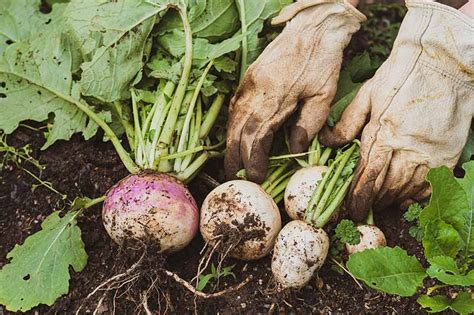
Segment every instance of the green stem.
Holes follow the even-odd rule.
[[[273,198],[275,203],[278,204],[284,199],[284,192],[281,193],[275,197]]]
[[[204,120],[201,126],[200,134],[199,138],[204,141],[208,136],[217,118],[224,103],[225,98],[225,94],[218,94],[213,101],[208,111],[205,116]]]
[[[289,181],[290,181],[291,177],[294,173],[294,171],[288,173],[288,176],[284,177],[282,178],[284,178],[276,187],[272,189],[270,194],[273,199],[274,199],[282,193],[284,192],[287,186]]]
[[[175,6],[174,8],[178,10],[183,24],[185,36],[185,51],[183,69],[182,74],[175,93],[162,133],[159,140],[159,147],[164,148],[170,144],[172,140],[175,127],[185,94],[188,83],[192,65],[192,52],[193,48],[191,28],[188,19],[186,9],[185,7]]]
[[[313,221],[317,219],[322,213],[325,207],[329,197],[330,197],[341,174],[344,168],[351,157],[357,145],[355,144],[349,148],[343,155],[342,153],[342,158],[338,164],[334,174],[329,182],[327,187],[325,187],[325,191],[320,200],[317,204],[316,208],[313,214]],[[326,175],[332,175],[329,171]]]
[[[318,165],[326,165],[327,162],[332,152],[332,149],[328,147],[329,148],[325,148],[325,149],[321,155],[321,156],[318,162]]]
[[[93,206],[102,202],[106,199],[106,196],[101,196],[94,199],[92,199],[85,204],[82,209],[87,209]]]
[[[140,120],[139,117],[138,106],[134,89],[131,89],[132,102],[133,118],[134,122],[135,138],[135,143],[136,145],[134,150],[135,154],[135,159],[137,164],[142,167],[144,166],[144,162],[146,159],[144,141],[141,130]]]
[[[247,69],[248,55],[248,50],[247,27],[246,14],[245,5],[245,1],[243,0],[238,0],[239,13],[241,22],[242,38],[241,60],[240,61],[241,66],[240,69],[240,78],[239,82],[241,81]]]
[[[288,166],[290,165],[291,161],[287,161],[286,163],[280,166],[268,176],[266,180],[261,184],[261,187],[265,190],[267,190],[268,187],[272,185],[273,182],[279,178],[281,174],[285,171]]]
[[[272,195],[274,190],[278,187],[280,183],[284,182],[287,178],[291,177],[294,173],[294,170],[290,170],[286,172],[286,173],[281,176],[280,176],[266,189],[265,190],[268,194]]]
[[[353,175],[351,175],[336,193],[335,197],[329,205],[320,216],[317,217],[315,222],[315,226],[320,228],[327,224],[327,223],[331,218],[333,214],[338,208],[344,199],[344,198],[351,183],[353,178]]]
[[[208,64],[198,82],[195,89],[189,106],[187,110],[186,118],[185,119],[183,128],[180,136],[178,145],[177,149],[177,153],[181,152],[185,150],[185,146],[187,141],[190,128],[191,119],[194,114],[194,108],[198,99],[203,84],[205,79],[213,64],[213,59]],[[174,164],[174,170],[181,170],[182,159],[177,157]]]
[[[202,120],[202,103],[201,98],[198,98],[197,105],[197,111],[196,115],[194,128],[192,133],[193,135],[190,142],[188,146],[188,148],[194,148],[198,146],[199,142],[199,138]],[[181,171],[182,171],[187,168],[190,164],[192,160],[194,154],[190,154],[185,157],[182,163],[181,167]]]
[[[208,151],[217,149],[225,143],[225,140],[222,141],[212,146],[200,146],[180,152],[162,156],[160,160],[171,160],[173,159],[185,157],[203,151]]]
[[[315,136],[311,144],[309,151],[311,152],[308,157],[308,161],[309,165],[313,166],[319,164],[319,160],[321,155],[321,146],[318,140],[318,138],[319,137]]]
[[[134,135],[134,129],[132,125],[123,115],[122,108],[123,108],[121,103],[117,101],[116,100],[113,104],[115,111],[119,117],[121,123],[123,127],[124,128],[128,143],[131,148],[135,148]]]
[[[374,225],[374,221],[373,210],[374,209],[370,208],[366,219],[366,224],[369,225]]]
[[[167,100],[165,90],[166,92],[166,86],[164,91],[159,97],[159,103],[158,107],[156,111],[150,127],[150,132],[153,131],[153,138],[149,148],[149,159],[148,164],[151,169],[155,164],[155,159],[159,137],[161,135],[162,127],[164,123],[172,102]],[[171,88],[174,90],[174,83]]]
[[[129,172],[133,174],[138,173],[140,169],[131,158],[128,152],[124,148],[116,135],[103,119],[99,117],[96,113],[92,111],[87,103],[78,101],[67,95],[62,94],[56,91],[55,94],[78,107],[82,111],[91,119],[98,125],[100,126],[112,143],[122,162]]]
[[[200,156],[193,161],[194,162],[182,172],[178,173],[176,176],[179,180],[185,183],[187,183],[193,179],[198,173],[201,168],[202,168],[209,158],[210,156],[208,152],[203,152]]]

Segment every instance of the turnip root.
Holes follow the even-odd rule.
[[[356,227],[360,234],[360,242],[355,245],[351,245],[346,243],[346,249],[349,255],[369,249],[377,248],[379,247],[386,246],[386,239],[384,234],[379,228],[374,225],[361,225]]]
[[[271,266],[273,274],[278,283],[284,288],[300,288],[307,284],[313,276],[316,271],[322,266],[327,256],[329,248],[329,239],[325,231],[302,221],[296,220],[287,224],[280,232],[277,238],[273,254]]]
[[[272,198],[258,185],[244,180],[235,180],[223,184],[214,189],[206,198],[201,209],[200,231],[205,241],[215,245],[219,243],[222,251],[229,251],[229,256],[243,260],[256,260],[268,254],[273,247],[277,235],[281,228],[281,220],[279,210]]]
[[[172,176],[150,172],[141,172],[143,173],[130,175],[120,181],[107,192],[102,211],[103,223],[108,233],[115,242],[119,244],[136,241],[153,246],[161,252],[175,252],[185,247],[193,238],[197,232],[199,219],[198,208],[195,201],[185,186]]]
[[[328,166],[313,166],[300,169],[292,176],[286,187],[284,198],[285,209],[290,218],[297,220],[304,220],[305,212],[314,190],[316,189],[318,182],[322,180],[324,173],[328,171]]]

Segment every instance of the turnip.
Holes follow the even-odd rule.
[[[329,249],[329,239],[326,233],[323,229],[317,228],[305,222],[299,220],[295,220],[287,224],[279,233],[274,249],[271,266],[274,277],[284,288],[300,288],[307,284],[313,276],[315,272],[323,265]]]
[[[367,249],[371,249],[386,246],[386,239],[384,234],[378,227],[374,225],[373,211],[374,210],[370,209],[364,225],[358,225],[356,228],[359,233],[359,242],[355,243],[356,242],[346,242],[345,246],[346,250],[349,255],[366,250]]]
[[[310,167],[296,172],[290,180],[285,193],[285,201],[290,203],[284,206],[291,215],[303,219],[290,222],[281,231],[276,242],[272,260],[272,270],[274,277],[279,285],[284,288],[300,288],[307,284],[314,274],[322,265],[326,259],[329,247],[329,240],[327,234],[322,228],[331,218],[342,202],[346,194],[353,177],[353,172],[359,156],[359,144],[357,140],[352,146],[338,150],[334,160],[329,160],[329,168],[320,168],[316,171]],[[306,204],[304,211],[293,206],[300,199]],[[310,177],[314,179],[312,183],[306,184]],[[324,170],[321,177],[314,174],[319,173]]]
[[[346,242],[346,249],[349,255],[369,249],[377,248],[379,247],[386,246],[386,240],[385,236],[381,230],[377,227],[373,225],[360,225],[356,227],[360,234],[360,242],[355,245],[351,245]]]
[[[133,174],[123,179],[109,190],[106,195],[106,199],[103,206],[103,220],[105,228],[114,241],[120,244],[125,242],[138,241],[154,244],[160,252],[172,252],[182,249],[192,240],[197,231],[199,218],[197,205],[186,187],[180,182],[171,176],[164,174],[157,174],[153,172],[144,172],[139,174]]]
[[[291,219],[298,220],[303,220],[304,218],[307,206],[311,198],[313,192],[317,186],[317,183],[322,180],[323,176],[328,170],[328,166],[314,166],[310,167],[306,167],[296,171],[289,181],[285,190],[284,197],[285,210]]]
[[[228,252],[229,256],[243,260],[255,260],[266,256],[273,247],[277,235],[281,228],[281,220],[279,210],[272,198],[257,184],[242,180],[235,180],[224,183],[213,190],[205,199],[201,209],[200,231],[205,241],[215,246],[219,246],[219,251]]]

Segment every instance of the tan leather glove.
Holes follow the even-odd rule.
[[[363,87],[344,113],[340,121],[332,130],[324,129],[321,133],[320,142],[332,146],[339,146],[350,141],[358,135],[365,123],[369,120],[362,133],[361,157],[347,201],[347,208],[355,220],[363,220],[371,207],[382,209],[390,204],[426,198],[431,193],[425,178],[430,168],[445,165],[452,169],[456,165],[466,142],[474,111],[474,21],[456,10],[438,3],[426,1],[406,1],[409,10],[402,24],[390,57]]]
[[[264,180],[268,161],[268,157],[274,134],[293,113],[297,112],[296,121],[290,132],[290,145],[292,152],[299,152],[306,149],[309,142],[324,124],[329,113],[329,108],[336,91],[343,51],[349,42],[352,34],[358,30],[365,17],[351,5],[341,0],[306,0],[297,2],[285,8],[271,23],[277,24],[288,22],[284,30],[264,51],[248,69],[230,105],[230,117],[227,136],[227,150],[225,160],[226,174],[229,179],[234,178],[238,170],[245,166],[249,180],[260,182]]]

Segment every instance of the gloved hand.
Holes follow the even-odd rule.
[[[426,198],[431,193],[425,178],[430,168],[445,165],[452,169],[456,165],[466,142],[474,111],[474,21],[456,10],[434,2],[408,0],[407,5],[409,10],[402,24],[390,57],[363,87],[333,129],[323,129],[320,136],[321,143],[331,146],[340,146],[355,138],[369,119],[362,133],[361,148],[361,157],[347,201],[346,205],[354,220],[362,221],[371,207],[381,209],[393,203],[402,203]]]
[[[351,5],[341,0],[302,0],[287,7],[272,21],[273,25],[288,22],[284,30],[264,51],[248,69],[230,105],[230,117],[227,138],[227,150],[225,160],[227,178],[234,178],[238,170],[243,166],[247,171],[248,178],[253,181],[262,182],[266,174],[269,153],[274,134],[291,115],[297,111],[296,121],[290,131],[290,150],[295,153],[303,151],[307,148],[309,142],[321,128],[327,119],[331,102],[335,94],[344,49],[348,44],[353,33],[357,31],[365,17]]]

